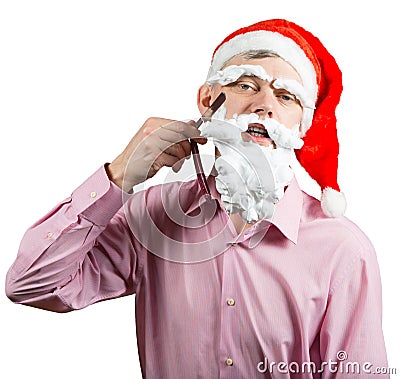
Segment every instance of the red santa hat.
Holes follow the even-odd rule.
[[[217,47],[214,52],[208,77],[212,76],[223,67],[226,62],[236,55],[256,50],[269,50],[275,53],[294,67],[302,79],[303,85],[309,97],[313,99],[315,105],[315,109],[303,108],[302,128],[304,144],[302,148],[296,151],[298,161],[310,175],[320,186],[322,191],[321,204],[324,213],[330,217],[338,217],[344,214],[346,207],[346,200],[338,185],[337,180],[339,145],[337,135],[335,109],[339,102],[342,89],[342,74],[335,60],[329,53],[317,37],[294,23],[279,19],[274,19],[260,22],[237,30],[224,39]]]

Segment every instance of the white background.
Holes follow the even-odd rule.
[[[197,118],[196,91],[205,78],[213,50],[224,37],[237,28],[268,18],[285,18],[296,22],[317,35],[336,59],[343,72],[344,92],[337,113],[341,147],[339,181],[348,201],[347,215],[363,229],[376,247],[383,282],[383,324],[390,366],[400,371],[399,348],[400,332],[398,320],[399,302],[399,202],[397,179],[399,175],[399,92],[398,41],[399,31],[396,2],[383,0],[378,2],[262,1],[235,2],[229,1],[104,1],[74,0],[64,1],[1,1],[0,20],[1,226],[0,274],[2,282],[16,255],[21,237],[30,225],[60,201],[101,165],[115,158],[149,115],[178,119]],[[140,371],[136,345],[133,297],[104,302],[78,312],[57,314],[12,304],[2,290],[0,297],[1,378],[139,378]],[[300,174],[300,181],[305,189],[317,196],[314,185]]]

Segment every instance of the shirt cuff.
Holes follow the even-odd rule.
[[[76,212],[95,224],[98,225],[107,225],[111,219],[122,206],[129,196],[128,194],[124,192],[117,186],[109,180],[105,169],[105,165],[103,165],[81,185],[72,193],[72,200],[71,205]]]

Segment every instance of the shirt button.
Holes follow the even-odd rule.
[[[231,246],[235,246],[238,244],[235,242],[231,242],[231,244],[230,242]]]
[[[235,300],[233,298],[229,298],[227,301],[227,304],[230,306],[234,306],[235,304]]]
[[[47,233],[47,238],[52,238],[54,234],[52,232],[48,232],[50,233]]]
[[[97,193],[93,191],[93,192],[90,193],[90,197],[93,198],[95,198],[97,195]]]
[[[231,358],[227,358],[225,362],[227,366],[232,366],[233,364],[233,360]]]

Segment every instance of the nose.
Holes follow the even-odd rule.
[[[271,94],[269,90],[265,91],[261,91],[253,98],[252,113],[256,113],[257,115],[261,117],[263,116],[269,118],[273,118],[274,116],[274,107],[273,102],[274,98],[272,92]]]
[[[252,112],[257,114],[261,117],[262,116],[267,116],[269,118],[273,118],[273,114],[272,110],[268,110],[267,112],[264,108],[259,108],[254,112]]]

